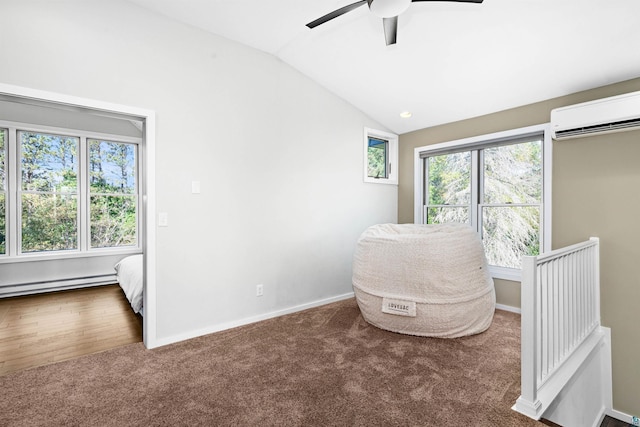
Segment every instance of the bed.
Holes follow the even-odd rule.
[[[139,254],[126,257],[119,261],[114,267],[116,271],[116,275],[118,282],[135,313],[143,314],[143,255]]]
[[[466,224],[415,225],[411,224],[378,224],[365,230],[358,241],[353,263],[353,286],[358,304],[365,320],[372,325],[394,332],[420,336],[452,338],[475,334],[485,331],[491,324],[495,308],[495,293],[493,281],[490,275],[482,244],[476,232]]]

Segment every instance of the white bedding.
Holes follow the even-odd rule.
[[[114,267],[116,271],[117,279],[135,313],[141,313],[143,302],[143,254],[126,257],[118,262]]]

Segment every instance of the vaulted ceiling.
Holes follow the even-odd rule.
[[[414,2],[399,18],[397,44],[386,47],[381,19],[370,12],[366,4],[313,29],[307,28],[305,24],[356,0],[129,0],[143,7],[183,22],[274,55],[333,92],[394,132],[401,133],[481,115],[640,76],[640,0],[484,0],[483,4],[445,2]],[[410,111],[412,115],[409,119],[399,117],[402,111]]]

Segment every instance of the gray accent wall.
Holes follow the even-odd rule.
[[[640,301],[640,275],[638,271],[640,256],[640,224],[637,219],[640,210],[640,131],[603,135],[553,142],[552,213],[552,247],[557,248],[583,241],[593,236],[601,239],[601,313],[603,325],[612,329],[613,386],[613,405],[615,409],[631,415],[640,413],[640,373],[637,369],[640,351],[640,330],[635,319]],[[415,131],[400,136],[399,160],[400,164],[398,215],[399,222],[413,222],[414,197],[413,192],[413,164],[414,148],[421,146],[549,122],[551,109],[555,108],[640,90],[639,78],[467,120]],[[520,307],[520,283],[496,280],[497,303]]]

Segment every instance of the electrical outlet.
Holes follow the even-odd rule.
[[[256,284],[256,297],[263,296],[263,286],[262,284],[258,284],[257,286]]]
[[[640,426],[640,418],[636,416],[632,416],[632,425],[635,426]]]

